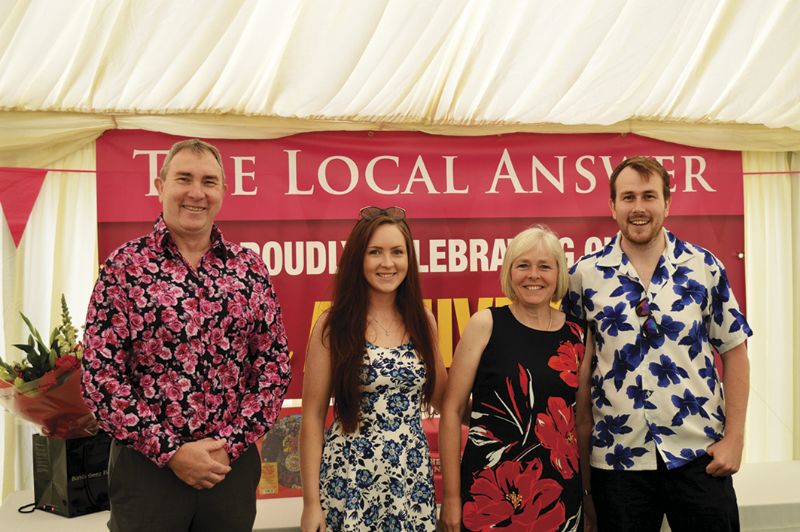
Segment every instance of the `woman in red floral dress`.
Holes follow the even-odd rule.
[[[480,311],[470,319],[456,350],[441,415],[440,444],[444,486],[441,520],[446,530],[582,531],[585,510],[590,530],[593,517],[588,477],[581,479],[579,454],[588,453],[588,438],[591,428],[591,411],[580,408],[582,445],[579,453],[576,407],[579,394],[589,406],[588,390],[577,390],[579,371],[589,371],[589,364],[583,364],[586,341],[586,323],[551,307],[551,303],[563,297],[568,285],[565,256],[557,236],[545,227],[533,227],[518,234],[508,246],[501,274],[502,289],[512,304]],[[459,425],[472,393],[472,405],[469,438],[459,465],[460,434]]]

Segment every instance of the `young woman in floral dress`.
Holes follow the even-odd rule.
[[[308,345],[303,388],[303,414],[301,430],[301,461],[304,503],[301,525],[302,531],[339,530],[371,530],[434,531],[436,522],[432,472],[428,444],[420,424],[423,405],[440,406],[447,375],[437,349],[435,320],[423,306],[415,252],[403,209],[366,207],[362,211],[345,245],[335,280],[332,307],[316,323]],[[324,422],[331,396],[334,400],[335,421],[326,432]]]
[[[456,349],[442,411],[440,441],[444,488],[441,521],[445,530],[583,531],[583,511],[592,523],[593,509],[588,491],[588,477],[581,479],[579,455],[588,453],[588,435],[591,428],[591,412],[582,408],[578,413],[581,423],[580,435],[576,421],[578,372],[590,369],[585,361],[586,323],[551,307],[566,293],[568,282],[564,252],[555,234],[543,227],[532,227],[518,234],[509,244],[502,267],[500,284],[511,305],[481,310],[471,318]],[[460,437],[459,425],[472,393],[471,424],[463,458],[459,463]]]

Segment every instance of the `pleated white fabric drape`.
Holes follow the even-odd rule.
[[[743,160],[744,172],[799,172],[792,174],[787,173],[746,175],[744,180],[747,316],[755,333],[749,343],[751,367],[751,390],[748,412],[745,454],[746,461],[753,462],[800,459],[800,310],[797,305],[800,295],[800,152],[788,153],[744,153]]]
[[[97,237],[95,175],[91,173],[48,172],[19,245],[16,249],[4,219],[0,241],[2,252],[2,310],[0,320],[4,359],[21,358],[22,352],[12,346],[25,341],[28,334],[19,312],[24,313],[45,337],[60,320],[60,296],[64,294],[76,324],[82,324],[97,271]],[[4,495],[21,488],[32,486],[31,429],[29,424],[4,411],[0,454],[2,458],[2,490]],[[95,170],[95,150],[94,143],[54,163],[56,168]]]
[[[680,0],[537,1],[401,0],[172,0],[69,0],[0,0],[0,166],[25,166],[45,155],[56,161],[91,142],[107,128],[134,128],[208,138],[215,129],[223,138],[271,138],[309,130],[400,129],[460,135],[491,134],[518,131],[547,132],[629,132],[690,145],[745,151],[799,151],[800,147],[800,55],[796,31],[800,24],[800,1],[737,2]]]
[[[368,2],[341,0],[201,0],[71,1],[22,0],[0,4],[0,109],[123,114],[170,114],[201,113],[448,126],[523,124],[609,125],[632,119],[680,122],[751,124],[800,129],[799,57],[795,30],[800,26],[800,4],[789,0],[751,2],[631,0],[573,1],[376,0]]]

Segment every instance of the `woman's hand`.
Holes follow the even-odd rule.
[[[326,532],[326,526],[325,515],[320,505],[304,505],[301,520],[301,532]]]
[[[443,500],[440,513],[440,520],[441,530],[445,532],[460,532],[461,528],[461,502],[460,497],[453,497]]]
[[[584,532],[595,532],[597,529],[596,511],[594,505],[593,500],[591,495],[584,495],[583,501]]]

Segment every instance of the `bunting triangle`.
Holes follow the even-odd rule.
[[[36,169],[0,168],[0,200],[15,246],[18,246],[30,216],[31,212],[42,186],[47,170]]]

